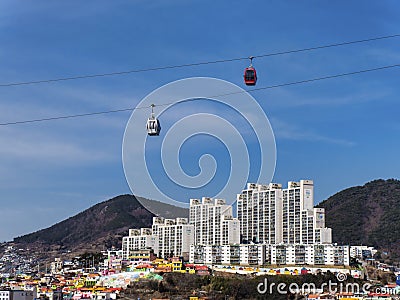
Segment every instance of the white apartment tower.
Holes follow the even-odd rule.
[[[194,227],[188,223],[188,218],[165,219],[161,217],[153,217],[153,223],[152,228],[129,229],[129,235],[122,238],[122,259],[130,259],[135,251],[140,250],[153,249],[154,253],[161,258],[173,256],[181,256],[188,259],[190,249],[190,245],[194,243]]]
[[[141,250],[150,248],[154,249],[157,247],[155,238],[152,234],[151,228],[143,228],[139,229],[129,229],[129,235],[122,238],[122,259],[129,259],[132,251],[141,249]]]
[[[287,189],[282,189],[282,185],[272,183],[268,185],[264,185],[248,183],[246,189],[241,192],[237,197],[238,218],[241,225],[241,232],[242,242],[248,243],[251,242],[257,243],[276,244],[282,243],[287,244],[300,244],[331,243],[331,229],[325,227],[325,213],[323,208],[314,208],[313,180],[302,180],[299,182],[295,182],[289,181]]]
[[[326,243],[331,243],[331,229],[325,227],[325,210],[322,208],[314,208],[314,185],[312,180],[300,180],[300,182],[289,181],[287,189],[283,190],[282,226],[282,242],[286,244],[303,244]]]
[[[238,243],[240,242],[240,225],[238,219],[232,217],[232,205],[227,205],[225,199],[216,199],[205,197],[201,199],[190,199],[190,224],[194,226],[194,245],[226,245]]]
[[[162,258],[167,257],[178,256],[189,257],[190,245],[194,243],[194,226],[189,224],[187,218],[165,219],[161,217],[153,217],[152,233],[156,240],[155,246],[154,250],[158,257]]]
[[[237,195],[237,213],[241,226],[241,238],[244,243],[248,243],[252,242],[256,243],[275,244],[282,242],[282,184],[271,183],[268,185],[264,185],[252,183],[248,183],[247,188]]]
[[[237,218],[233,218],[232,216],[224,215],[222,216],[221,225],[221,238],[220,245],[240,244],[240,224]]]
[[[314,205],[313,200],[313,181],[309,180],[302,180],[299,182],[288,181],[288,188],[283,190],[282,230],[283,243],[290,244],[313,243],[314,229],[314,218],[313,209]],[[307,231],[303,231],[302,228],[307,229]]]

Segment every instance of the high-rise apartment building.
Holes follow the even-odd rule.
[[[129,235],[122,238],[122,259],[130,259],[132,252],[141,249],[154,249],[157,247],[155,238],[152,234],[151,228],[143,228],[139,229],[129,229]]]
[[[189,224],[187,218],[165,219],[161,217],[153,217],[152,233],[156,240],[155,252],[158,257],[165,258],[163,257],[181,256],[188,259],[190,249],[190,245],[194,243],[194,226]]]
[[[190,199],[190,224],[194,226],[195,235],[194,244],[197,245],[226,245],[238,243],[240,242],[240,225],[238,219],[232,216],[232,205],[227,205],[225,199],[216,199],[205,197],[201,199]]]
[[[247,243],[252,242],[256,243],[277,244],[281,243],[290,244],[300,244],[331,243],[331,229],[325,227],[325,213],[323,208],[314,208],[314,198],[313,181],[309,180],[302,180],[299,182],[288,182],[288,188],[282,189],[282,184],[274,184],[264,185],[248,183],[246,189],[241,192],[237,197],[238,218],[241,224],[241,234],[242,242]]]
[[[310,180],[302,180],[299,182],[288,181],[288,188],[283,190],[282,227],[282,233],[283,243],[291,244],[308,243],[313,243],[314,229],[314,215],[312,210],[314,206],[313,199],[313,182]],[[301,230],[306,226],[307,231]]]
[[[241,225],[241,234],[242,242],[247,243],[259,243],[274,244],[282,242],[282,184],[271,183],[268,185],[264,185],[252,183],[248,183],[247,188],[237,195],[237,215]]]
[[[314,186],[312,180],[300,180],[299,182],[289,181],[286,189],[281,184],[273,183],[266,185],[248,183],[246,187],[237,197],[237,218],[232,216],[232,205],[227,205],[225,199],[216,199],[205,197],[201,199],[190,199],[190,209],[189,222],[187,218],[168,219],[153,217],[153,224],[151,228],[129,229],[129,236],[123,238],[123,259],[139,260],[152,254],[151,250],[160,258],[179,256],[194,263],[221,264],[241,264],[245,265],[282,264],[348,265],[348,247],[333,245],[331,241],[332,230],[325,227],[325,212],[323,208],[314,208]]]
[[[153,223],[152,228],[130,229],[129,231],[129,235],[122,238],[122,259],[131,259],[133,254],[140,250],[152,249],[157,256],[163,258],[165,257],[176,256],[188,257],[190,248],[190,245],[194,243],[194,232],[193,225],[188,224],[187,218],[165,219],[161,217],[153,217]]]

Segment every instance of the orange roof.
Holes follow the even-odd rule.
[[[355,293],[347,292],[342,292],[337,294],[340,296],[353,296],[354,294]]]
[[[153,266],[148,264],[141,264],[136,266],[137,269],[146,268],[153,268]]]
[[[108,293],[114,292],[118,292],[119,290],[119,288],[108,288],[104,290],[103,291],[103,292]]]

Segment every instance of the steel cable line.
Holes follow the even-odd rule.
[[[179,65],[165,66],[151,68],[137,69],[124,71],[104,73],[83,75],[79,75],[70,77],[63,77],[52,79],[37,80],[20,82],[0,83],[0,87],[5,87],[26,85],[48,83],[64,81],[102,77],[114,76],[153,71],[181,68],[205,65],[223,63],[244,60],[248,60],[250,57],[240,57],[238,58],[225,59],[219,60],[202,62],[183,64]],[[376,37],[365,39],[318,46],[300,49],[291,50],[251,56],[254,58],[260,58],[295,53],[310,51],[327,48],[336,47],[354,44],[374,41],[393,38],[400,37],[400,34],[395,34],[386,36]]]
[[[400,67],[400,64],[393,64],[395,65],[390,65],[368,69],[361,70],[350,72],[345,73],[337,74],[314,78],[291,82],[285,83],[245,90],[244,91],[228,93],[217,95],[212,95],[204,98],[213,98],[235,94],[271,89],[287,86],[296,85],[318,81],[342,77],[355,75],[364,73],[371,72],[393,68]],[[141,109],[148,109],[152,106],[146,106],[144,107],[137,107],[95,112],[78,114],[61,116],[44,118],[1,123],[0,122],[0,126],[4,126],[22,124],[33,123],[47,121],[66,119],[81,117],[113,113],[138,110]],[[176,101],[174,102],[166,103],[154,105],[156,107],[160,107],[167,106],[178,103],[181,101]],[[189,99],[185,101],[193,101],[199,99]]]
[[[317,46],[313,47],[286,51],[260,55],[256,56],[252,56],[255,58],[259,58],[273,56],[287,54],[302,52],[328,48],[342,46],[359,43],[361,43],[373,41],[398,37],[400,36],[400,34],[395,34],[393,35],[385,36],[366,39],[353,41],[330,44],[321,46]]]

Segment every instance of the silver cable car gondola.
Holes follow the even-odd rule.
[[[154,104],[152,104],[151,107],[152,110],[151,115],[148,119],[147,122],[146,126],[147,132],[149,136],[158,136],[160,132],[161,128],[159,120],[154,116]]]

